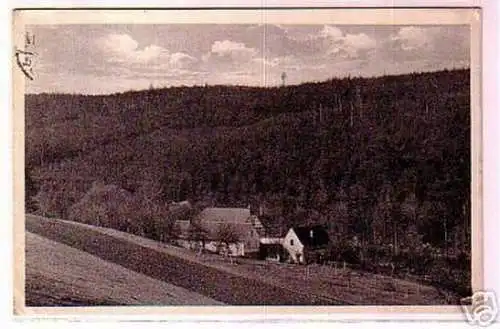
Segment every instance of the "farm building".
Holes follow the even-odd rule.
[[[282,241],[284,239],[278,239],[280,240],[275,242],[270,240],[265,243],[261,243],[259,249],[259,258],[266,260],[280,262],[284,262],[290,258],[289,254],[283,246]]]
[[[234,256],[253,256],[262,259],[281,262],[288,261],[300,263],[320,262],[324,258],[329,240],[328,234],[322,226],[293,227],[286,230],[283,225],[284,219],[279,216],[265,214],[258,208],[224,208],[210,207],[204,209],[193,221],[183,220],[178,220],[176,224],[180,233],[178,243],[185,248],[206,250],[219,253],[226,252]]]
[[[317,226],[297,227],[291,227],[283,240],[283,247],[289,254],[292,261],[297,263],[304,264],[314,262],[321,262],[326,253],[327,247],[329,240],[328,234],[323,226],[315,225]]]
[[[226,249],[232,256],[242,256],[259,253],[259,235],[256,228],[261,226],[259,219],[257,217],[250,214],[250,209],[246,208],[205,208],[197,217],[195,221],[191,222],[185,221],[178,221],[181,234],[178,243],[187,248],[195,248],[202,244],[204,249],[214,252],[221,252]]]
[[[261,215],[259,217],[262,227],[259,231],[259,240],[260,244],[259,251],[259,258],[268,260],[281,261],[285,261],[288,257],[287,251],[283,247],[283,237],[287,231],[283,229],[282,222],[282,218],[268,215]]]

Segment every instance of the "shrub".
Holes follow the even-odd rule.
[[[360,264],[360,248],[356,244],[352,243],[352,240],[340,238],[330,244],[328,253],[329,255],[329,259],[333,261],[344,261],[351,264]]]
[[[72,203],[73,204],[79,193],[76,190],[74,186],[69,183],[64,183],[53,180],[47,180],[41,184],[39,191],[32,199],[31,209],[34,209],[36,214],[48,217],[66,218],[69,209]]]
[[[143,230],[142,223],[137,220],[137,216],[134,216],[136,204],[132,194],[122,189],[115,185],[106,185],[99,183],[94,183],[92,187],[81,200],[72,206],[69,211],[69,219],[78,222],[99,226],[107,227],[135,234],[142,234]]]

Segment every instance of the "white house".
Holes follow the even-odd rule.
[[[283,240],[282,244],[284,248],[289,254],[293,262],[298,263],[304,263],[304,244],[300,240],[293,228],[290,228]]]
[[[323,254],[326,250],[329,241],[328,234],[322,226],[311,226],[307,227],[291,227],[283,239],[282,245],[287,252],[288,252],[290,257],[293,262],[303,264],[317,260],[316,258]]]

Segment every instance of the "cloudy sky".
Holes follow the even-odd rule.
[[[288,85],[309,81],[322,81],[333,77],[352,76],[372,76],[420,71],[430,71],[448,68],[469,67],[470,29],[466,26],[403,26],[263,25],[60,25],[54,26],[40,25],[28,28],[36,37],[35,81],[27,81],[27,93],[60,92],[100,94],[147,88],[151,85],[158,87],[179,85],[230,84],[268,86],[281,84],[281,72],[286,72]]]

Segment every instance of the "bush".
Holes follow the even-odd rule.
[[[115,185],[106,185],[99,183],[94,183],[92,187],[79,202],[75,204],[70,208],[68,217],[71,220],[97,226],[107,227],[135,234],[142,234],[144,230],[141,222],[137,220],[135,202],[132,194],[122,189]]]
[[[329,248],[328,255],[329,260],[336,261],[344,261],[350,264],[361,264],[361,249],[353,240],[349,239],[338,239],[338,240],[330,244]]]
[[[365,260],[371,262],[376,263],[387,262],[391,260],[392,254],[390,247],[382,245],[367,245],[365,248]]]
[[[66,218],[70,207],[80,195],[76,189],[72,184],[54,180],[48,180],[42,183],[38,192],[30,201],[34,202],[30,205],[35,213],[45,217]]]
[[[471,271],[463,271],[459,269],[450,267],[449,261],[442,259],[434,261],[434,266],[431,267],[430,276],[432,285],[436,287],[450,291],[454,291],[461,297],[466,297],[472,295],[471,282]]]

